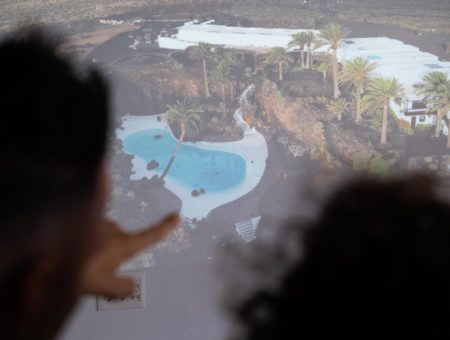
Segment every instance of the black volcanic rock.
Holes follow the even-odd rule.
[[[157,161],[153,160],[151,161],[147,164],[147,170],[153,170],[159,167],[159,163]]]

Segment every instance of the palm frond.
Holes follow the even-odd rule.
[[[195,126],[198,130],[198,126],[201,125],[201,119],[200,114],[204,111],[198,107],[191,104],[186,98],[182,100],[178,100],[175,104],[168,104],[167,109],[164,115],[163,119],[166,124],[175,124],[183,122]]]
[[[448,105],[450,98],[450,81],[448,73],[438,71],[434,71],[427,74],[423,77],[421,87],[416,90],[417,94],[423,96],[423,101],[427,105],[429,113],[438,110],[442,112],[446,112],[449,110]]]
[[[330,48],[335,50],[340,47],[344,39],[350,34],[350,30],[336,23],[330,23],[323,27],[320,31],[319,38],[326,42],[330,47]]]
[[[375,78],[368,86],[365,94],[362,100],[362,110],[366,112],[374,109],[379,108],[386,104],[389,104],[390,100],[394,100],[404,96],[404,89],[403,87],[396,78],[392,78],[388,79],[384,78]]]

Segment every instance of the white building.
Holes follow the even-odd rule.
[[[253,49],[282,47],[287,48],[293,34],[309,30],[295,29],[273,29],[250,27],[237,27],[218,25],[213,24],[213,21],[203,22],[204,23],[188,22],[178,28],[177,34],[169,37],[159,36],[158,39],[160,48],[177,49],[184,49],[190,46],[194,46],[202,42],[234,48],[242,48]],[[319,31],[313,30],[318,35]]]
[[[341,64],[357,56],[363,56],[378,64],[375,76],[389,78],[396,77],[405,89],[405,97],[400,106],[392,102],[392,108],[397,117],[402,121],[403,126],[408,125],[413,128],[421,124],[435,124],[435,114],[428,114],[426,108],[416,93],[415,87],[422,81],[423,76],[432,71],[443,71],[450,75],[450,62],[441,62],[436,55],[421,51],[417,47],[405,44],[401,41],[384,37],[375,37],[373,38],[353,38],[345,40],[342,47],[338,51],[338,59]],[[281,47],[287,48],[293,34],[307,30],[257,28],[253,27],[231,27],[213,24],[213,20],[203,23],[189,22],[178,28],[178,32],[171,36],[158,36],[160,47],[172,49],[184,49],[190,46],[197,45],[202,42],[234,48],[253,50]],[[329,47],[325,45],[317,49],[316,53],[326,52]],[[448,133],[447,125],[443,124],[444,134]],[[316,35],[320,32],[316,30],[312,30]]]
[[[421,51],[417,47],[405,44],[401,41],[384,37],[379,37],[375,38],[358,38],[346,39],[341,47],[338,51],[338,60],[342,63],[357,56],[367,57],[371,61],[376,62],[378,65],[373,76],[387,78],[397,78],[405,90],[405,96],[401,104],[392,103],[392,108],[397,117],[414,128],[418,125],[423,124],[429,124],[434,125],[436,117],[434,114],[428,114],[425,106],[422,102],[422,98],[416,94],[416,87],[421,83],[424,76],[433,71],[440,71],[445,72],[450,75],[450,62],[446,62],[440,61],[438,57],[432,54]],[[448,128],[446,124],[443,124],[444,133],[448,134]],[[317,50],[326,50],[326,46]]]

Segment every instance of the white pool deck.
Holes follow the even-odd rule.
[[[218,207],[234,201],[252,191],[259,183],[265,171],[268,154],[268,150],[266,141],[262,134],[257,131],[246,126],[241,123],[240,125],[244,131],[244,135],[241,140],[230,142],[187,142],[183,144],[201,149],[223,151],[240,155],[245,160],[246,168],[246,175],[243,181],[236,186],[226,191],[220,192],[207,192],[197,197],[193,197],[191,193],[193,189],[179,184],[170,177],[170,171],[165,180],[165,187],[175,194],[181,199],[182,203],[181,215],[186,218],[200,220],[205,217],[214,209]],[[158,120],[158,115],[146,116],[139,116],[127,115],[122,118],[122,128],[116,131],[117,137],[123,141],[127,136],[142,130],[153,129],[165,129],[171,133],[171,129],[163,122]],[[147,162],[140,158],[133,155],[131,162],[132,170],[131,180],[138,180],[146,178],[150,179],[155,175],[160,175],[161,173],[154,170],[147,170]],[[238,109],[235,114],[235,118],[240,116]]]

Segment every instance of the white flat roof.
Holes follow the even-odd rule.
[[[275,28],[242,27],[234,26],[228,26],[212,24],[210,20],[202,23],[188,22],[177,29],[185,31],[205,32],[220,33],[243,34],[252,34],[274,36],[291,36],[292,34],[304,31],[311,31],[317,34],[321,33],[317,30],[307,29],[297,29]]]
[[[388,78],[395,77],[402,83],[405,88],[406,95],[410,97],[415,97],[415,89],[413,85],[422,82],[422,78],[428,73],[434,71],[441,71],[450,74],[450,62],[446,62],[440,61],[438,57],[430,53],[422,51],[417,47],[403,43],[402,41],[385,37],[377,37],[373,38],[350,38],[345,40],[342,46],[338,51],[338,59],[342,62],[344,62],[358,56],[366,57],[371,61],[376,62],[378,66],[374,73],[375,75]],[[326,45],[319,50],[328,49]]]

